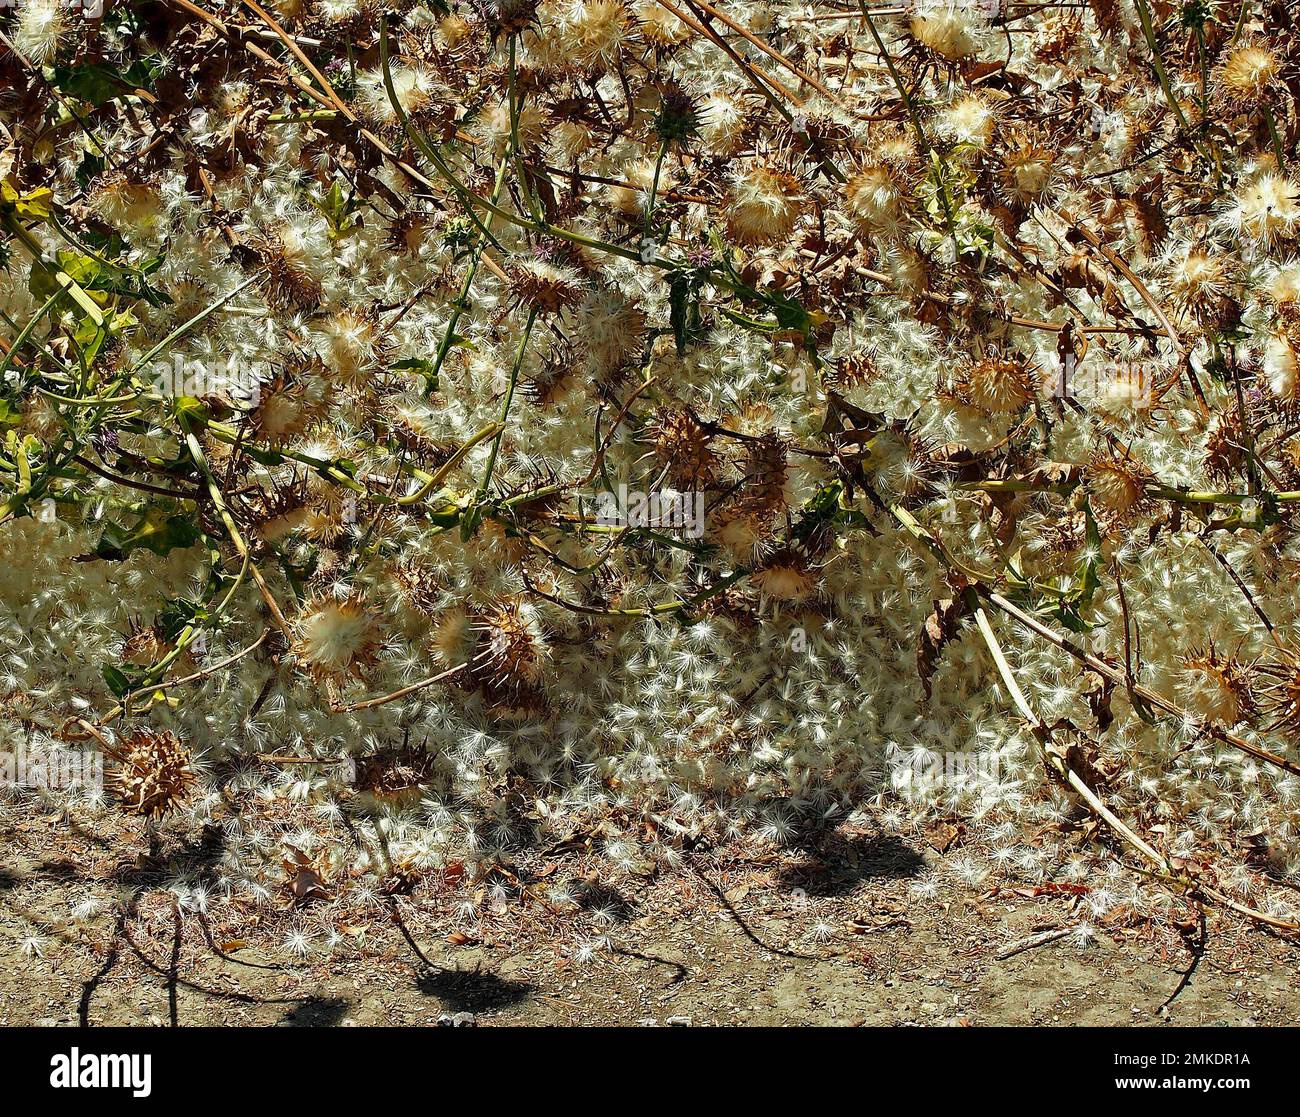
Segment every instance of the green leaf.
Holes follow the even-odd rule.
[[[120,666],[104,665],[102,672],[106,683],[116,698],[122,698],[145,684],[148,672],[142,668],[126,665]]]
[[[212,418],[206,405],[199,399],[189,396],[178,396],[174,401],[174,410],[177,417],[196,427],[206,427]]]
[[[185,599],[174,599],[167,602],[159,615],[159,622],[165,638],[168,642],[175,642],[186,627],[201,627],[210,623],[212,619],[212,614],[204,602]]]
[[[49,218],[53,212],[54,196],[50,189],[42,187],[26,193],[20,193],[16,186],[9,180],[4,180],[0,185],[0,212],[12,211],[19,216],[39,221],[43,221]]]
[[[131,689],[131,683],[126,674],[116,666],[106,665],[103,668],[103,677],[111,692],[118,698],[124,697]]]
[[[312,203],[325,217],[330,227],[330,237],[338,240],[352,232],[361,224],[354,198],[350,192],[345,196],[341,183],[336,179],[320,198],[312,199]]]
[[[113,524],[107,525],[95,549],[94,556],[107,561],[121,561],[137,549],[146,549],[157,555],[165,555],[174,549],[183,549],[194,546],[201,539],[201,532],[194,522],[185,515],[172,512],[161,505],[149,505],[137,523],[128,528]]]
[[[435,371],[434,361],[423,358],[406,358],[395,362],[390,365],[390,370],[413,372],[422,376],[425,381],[426,391],[433,391],[437,389],[439,379]],[[458,334],[453,339],[453,346],[463,341]]]
[[[694,269],[686,269],[672,273],[669,286],[670,302],[670,321],[678,353],[683,354],[690,345],[699,340],[703,333],[703,326],[699,303],[699,291],[703,281],[702,275]]]
[[[131,95],[138,88],[151,89],[159,71],[158,63],[145,59],[138,59],[124,72],[107,65],[97,63],[75,66],[55,66],[50,82],[62,92],[97,107],[117,99]]]

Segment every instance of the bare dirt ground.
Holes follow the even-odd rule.
[[[681,868],[610,888],[587,876],[580,853],[539,858],[533,877],[569,873],[588,884],[587,907],[600,909],[599,927],[559,919],[525,887],[522,898],[496,906],[471,935],[453,929],[457,891],[445,879],[379,903],[372,919],[334,924],[343,941],[296,958],[283,948],[284,928],[254,908],[244,912],[215,901],[206,914],[176,903],[163,884],[205,851],[203,835],[150,860],[64,818],[36,814],[6,828],[4,869],[0,869],[0,1025],[426,1025],[449,1013],[474,1013],[478,1026],[686,1024],[701,1025],[1287,1025],[1299,1020],[1298,945],[1211,912],[1202,934],[1193,912],[1186,921],[1102,920],[1086,938],[1073,929],[1086,921],[1080,890],[1002,885],[962,891],[949,883],[918,897],[915,881],[938,877],[951,839],[839,827],[797,850],[720,849],[687,855]],[[79,902],[106,889],[119,901],[70,919]],[[287,899],[285,920],[303,919]]]

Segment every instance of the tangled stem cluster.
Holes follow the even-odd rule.
[[[708,841],[789,839],[877,800],[895,810],[962,813],[985,828],[1000,871],[1047,880],[1071,857],[1073,833],[1144,872],[1122,903],[1151,915],[1189,901],[1294,930],[1300,716],[1296,509],[1300,501],[1299,37],[1282,0],[709,3],[704,0],[148,0],[91,7],[25,0],[0,14],[0,623],[3,732],[57,749],[103,744],[119,810],[224,828],[223,895],[328,908],[381,881],[388,896],[461,879],[466,859],[527,901],[536,891],[498,869],[523,849],[586,834],[613,873],[650,872]],[[979,778],[950,779],[956,753]]]

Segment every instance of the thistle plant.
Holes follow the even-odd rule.
[[[1049,833],[1018,873],[1047,880],[1086,815],[1097,861],[1119,859],[1138,875],[1125,903],[1155,917],[1176,901],[1294,930],[1300,747],[1300,632],[1293,584],[1300,482],[1300,179],[1295,178],[1300,45],[1284,4],[859,5],[638,0],[170,1],[110,4],[94,21],[42,0],[0,11],[0,625],[4,735],[102,746],[114,772],[103,809],[225,830],[215,886],[222,901],[333,911],[489,880],[523,904],[543,903],[508,867],[536,845],[598,832],[609,876],[674,866],[702,840],[764,843],[864,808],[966,815],[996,852],[1014,833]],[[699,494],[705,514],[699,537],[639,510],[674,506],[669,495]],[[956,781],[917,776],[950,753],[980,758],[988,778]]]

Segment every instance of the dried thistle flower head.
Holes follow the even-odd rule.
[[[1233,285],[1231,280],[1229,259],[1222,254],[1191,251],[1172,264],[1169,270],[1169,290],[1172,305],[1181,316],[1209,327],[1220,327],[1227,324],[1237,316],[1239,308],[1232,296]]]
[[[1004,154],[998,174],[998,181],[1002,194],[1012,203],[1023,206],[1031,204],[1045,192],[1053,181],[1056,157],[1048,148],[1023,140],[1015,147]]]
[[[701,143],[710,154],[719,157],[733,156],[742,147],[749,119],[749,115],[743,102],[736,96],[720,92],[714,92],[704,99],[701,107],[699,131]]]
[[[1217,417],[1206,436],[1205,467],[1207,475],[1215,482],[1225,484],[1242,472],[1246,464],[1246,444],[1239,418],[1234,414]]]
[[[951,4],[920,11],[912,17],[909,25],[912,36],[923,46],[949,61],[955,61],[974,55],[978,49],[978,25],[973,7],[962,4]]]
[[[506,35],[523,32],[536,22],[539,0],[493,0],[491,7],[491,17],[495,33],[499,35]]]
[[[787,602],[801,602],[812,594],[816,585],[816,577],[808,570],[805,558],[792,550],[784,549],[772,555],[752,577],[751,581],[758,592],[771,599]]]
[[[1099,452],[1092,455],[1084,471],[1085,485],[1097,511],[1113,522],[1121,521],[1136,511],[1144,502],[1147,487],[1154,479],[1151,470],[1129,454],[1111,455]]]
[[[404,558],[395,562],[391,568],[393,581],[404,604],[423,617],[432,618],[437,615],[437,606],[444,589],[436,575],[424,564],[413,558]]]
[[[632,8],[639,35],[648,42],[661,49],[671,49],[688,41],[692,35],[692,30],[675,15],[656,0],[641,0]]]
[[[254,236],[249,240],[265,268],[269,300],[279,308],[297,307],[306,310],[314,309],[322,299],[323,260],[319,248],[293,223],[284,223],[274,230]]]
[[[70,8],[60,0],[27,0],[19,9],[17,29],[13,34],[13,44],[18,52],[38,65],[48,64],[53,61],[58,52],[61,37],[68,31]]]
[[[578,330],[588,373],[595,377],[604,377],[619,371],[639,349],[646,332],[646,314],[635,304],[615,290],[596,290],[588,293],[577,310]]]
[[[823,374],[827,384],[840,390],[867,385],[876,381],[882,374],[874,352],[849,354],[832,362]]]
[[[994,105],[982,95],[976,93],[961,95],[938,113],[939,130],[947,139],[959,144],[967,144],[982,150],[988,147],[993,138],[996,119],[996,110]]]
[[[1271,47],[1261,42],[1252,42],[1238,47],[1229,53],[1223,63],[1219,75],[1219,84],[1229,97],[1239,101],[1256,102],[1266,99],[1275,88],[1281,68],[1281,61]]]
[[[537,610],[533,605],[518,599],[508,599],[502,601],[484,615],[476,626],[479,637],[479,646],[474,665],[475,673],[494,689],[506,695],[517,696],[537,689],[544,680],[550,667],[551,652]]]
[[[360,677],[376,660],[381,641],[375,621],[362,599],[354,596],[343,600],[317,599],[306,607],[298,623],[295,651],[311,673],[319,679],[339,680],[347,676]]]
[[[1283,646],[1275,660],[1261,665],[1261,674],[1265,681],[1260,690],[1262,704],[1271,718],[1271,726],[1281,728],[1295,736],[1300,736],[1300,655]]]
[[[258,403],[251,416],[250,423],[261,439],[274,444],[279,444],[301,435],[323,414],[323,399],[314,362],[296,361],[292,369],[278,375],[272,383],[260,389]]]
[[[375,316],[364,310],[349,308],[337,311],[325,318],[319,327],[324,344],[324,356],[328,373],[341,382],[352,387],[363,387],[382,366],[386,348],[384,335]]]
[[[739,173],[734,180],[725,212],[728,234],[741,244],[748,246],[768,245],[788,237],[804,210],[806,199],[800,181],[791,175],[759,163]]]
[[[357,99],[362,113],[373,123],[386,127],[399,125],[399,115],[393,103],[394,98],[406,116],[423,123],[423,118],[433,114],[446,91],[435,75],[427,69],[418,65],[393,64],[389,71],[394,95],[390,97],[382,72],[376,70],[360,75],[357,84]]]
[[[865,166],[844,185],[845,210],[858,224],[868,230],[880,232],[892,237],[899,237],[902,232],[901,216],[910,194],[908,186],[901,181],[895,169],[883,163]]]
[[[1104,415],[1120,420],[1142,419],[1157,403],[1157,388],[1151,363],[1141,360],[1119,360],[1101,372],[1096,381],[1096,403]]]
[[[1184,674],[1180,685],[1188,705],[1203,718],[1228,726],[1235,725],[1257,708],[1251,686],[1251,668],[1234,657],[1221,655],[1211,641],[1205,648],[1194,650],[1183,658]]]
[[[1269,337],[1265,344],[1263,366],[1264,374],[1271,392],[1281,400],[1292,401],[1297,398],[1297,387],[1300,382],[1297,367],[1297,356],[1294,344],[1287,334],[1277,333]]]
[[[530,44],[543,68],[553,73],[582,74],[597,77],[614,68],[632,39],[633,25],[622,0],[544,0],[539,9],[539,28],[535,39]]]
[[[981,410],[992,413],[1016,412],[1034,398],[1037,381],[1035,372],[1023,358],[1015,357],[1008,358],[988,357],[973,363],[963,371],[956,388],[960,399]]]
[[[1265,291],[1270,301],[1283,313],[1287,308],[1300,303],[1300,264],[1290,263],[1276,269],[1266,280]]]
[[[1295,237],[1300,230],[1300,186],[1280,174],[1269,172],[1243,185],[1235,194],[1233,206],[1228,214],[1228,220],[1242,235],[1268,247]]]
[[[422,794],[426,787],[438,779],[437,758],[429,752],[414,747],[382,751],[362,757],[356,762],[355,790],[390,804],[397,803]]]
[[[713,448],[714,436],[707,432],[690,412],[684,409],[664,407],[658,410],[649,429],[653,439],[656,456],[666,469],[673,484],[685,489],[708,488],[716,482],[723,464]]]
[[[170,731],[133,730],[113,745],[108,754],[114,765],[110,778],[112,792],[126,811],[151,819],[158,819],[178,809],[188,798],[196,781],[188,748]]]
[[[555,314],[566,308],[574,307],[582,301],[586,289],[580,274],[572,268],[535,259],[513,261],[509,270],[509,281],[513,295],[521,304],[542,314]]]
[[[172,646],[161,625],[153,624],[133,629],[124,643],[120,655],[122,662],[136,665],[147,666],[154,664],[170,651]]]
[[[133,180],[121,171],[111,171],[97,177],[87,190],[88,203],[91,210],[110,224],[122,230],[141,232],[148,232],[157,225],[162,215],[163,203],[154,183]]]

